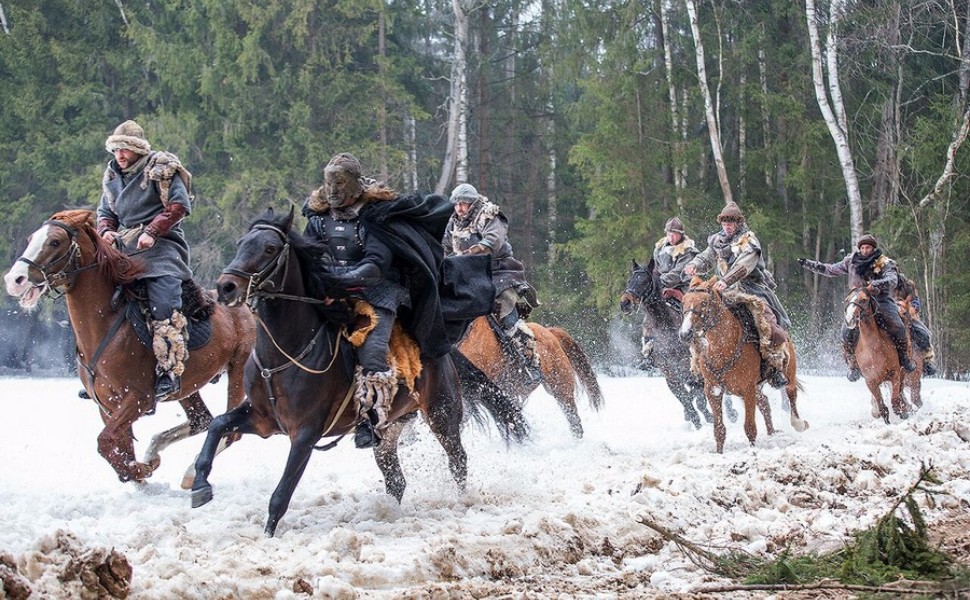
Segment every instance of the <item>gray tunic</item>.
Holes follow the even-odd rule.
[[[684,268],[688,265],[699,252],[694,241],[685,235],[679,244],[670,244],[664,236],[655,245],[653,256],[657,270],[660,275],[661,282],[665,288],[685,289],[689,283],[689,279],[683,273]]]
[[[156,181],[144,179],[144,170],[147,160],[138,161],[141,166],[135,173],[123,174],[113,158],[109,163],[104,177],[102,193],[97,212],[98,218],[110,218],[118,223],[119,240],[123,240],[123,251],[129,255],[136,252],[137,239],[142,229],[164,210]],[[189,267],[189,249],[180,223],[176,223],[165,235],[158,238],[152,247],[138,254],[145,264],[146,271],[142,278],[152,278],[164,276],[176,277],[184,281],[192,278],[192,273]],[[169,201],[183,205],[187,216],[191,209],[190,200],[185,184],[177,173],[170,182]]]
[[[754,295],[765,301],[774,313],[779,325],[786,330],[791,327],[791,321],[774,292],[776,285],[771,275],[766,269],[760,244],[753,232],[742,226],[733,236],[728,237],[722,230],[708,237],[708,248],[689,262],[700,273],[706,273],[716,266],[719,277],[730,287]]]
[[[814,261],[806,261],[806,267],[814,272],[827,277],[848,276],[848,282],[850,290],[870,284],[879,290],[881,294],[889,294],[896,289],[898,281],[898,271],[895,261],[885,256],[878,257],[873,263],[872,268],[868,270],[864,276],[858,274],[851,264],[853,257],[859,252],[853,252],[846,256],[840,261],[836,263],[826,263]]]
[[[497,205],[486,200],[472,208],[474,212],[461,219],[455,213],[448,221],[442,241],[445,256],[466,254],[471,247],[480,244],[490,249],[492,260],[492,278],[498,295],[510,288],[514,288],[518,291],[529,287],[525,279],[524,266],[521,262],[514,258],[512,248],[508,240],[508,221]]]

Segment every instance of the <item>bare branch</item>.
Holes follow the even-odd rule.
[[[928,205],[937,198],[947,184],[954,176],[954,167],[955,157],[957,152],[965,141],[970,131],[970,109],[963,114],[963,121],[953,140],[948,147],[947,154],[947,159],[942,174],[934,186],[933,190],[921,199],[919,203],[920,208]]]

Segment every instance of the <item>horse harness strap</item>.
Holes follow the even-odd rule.
[[[94,385],[96,377],[96,365],[101,356],[109,344],[124,324],[126,318],[125,311],[119,311],[117,317],[95,351],[89,364],[78,361],[88,374],[91,380],[91,387],[94,400],[105,415],[110,417],[111,413],[102,402],[98,396]],[[81,352],[77,349],[77,355],[79,359],[83,357]]]

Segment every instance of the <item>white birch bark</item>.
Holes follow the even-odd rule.
[[[128,20],[127,20],[121,0],[115,0],[116,6],[118,7],[122,20],[127,27],[129,24]]]
[[[725,203],[732,202],[733,197],[728,176],[724,162],[719,130],[707,77],[705,63],[704,48],[699,29],[695,4],[693,0],[685,0],[689,16],[690,23],[695,45],[695,54],[700,90],[704,99],[706,118],[712,151]]]
[[[817,27],[815,0],[806,0],[806,15],[811,49],[812,67],[812,75],[817,102],[835,146],[846,186],[847,198],[850,210],[850,226],[853,244],[863,233],[863,217],[861,193],[845,126],[845,112],[841,102],[841,94],[837,74],[837,37],[836,26],[841,9],[840,0],[831,0],[830,10],[833,14],[827,38],[829,46],[826,51],[828,70],[828,90],[835,92],[831,101],[827,95],[826,82],[823,76],[822,52]],[[838,107],[832,108],[835,103],[839,103]]]
[[[761,43],[758,51],[759,73],[759,81],[762,95],[761,112],[764,146],[767,156],[771,156],[770,114],[768,103],[767,62],[764,47],[764,36],[762,33]],[[764,177],[766,188],[770,189],[772,186],[772,171],[769,160],[765,160]]]
[[[405,139],[407,140],[408,154],[408,172],[406,175],[409,185],[408,190],[418,190],[417,157],[416,130],[416,121],[413,116],[408,113],[404,118],[405,128]]]
[[[679,214],[684,212],[684,196],[683,192],[686,186],[685,177],[686,167],[683,163],[684,157],[684,144],[680,137],[681,128],[679,124],[677,89],[674,80],[673,73],[672,42],[670,37],[668,0],[660,0],[660,12],[665,70],[667,80],[671,125],[671,134],[673,138],[672,167],[674,178],[676,201]]]
[[[0,4],[0,26],[2,26],[4,33],[9,35],[10,34],[8,22],[3,8],[2,4]]]
[[[738,117],[738,181],[740,197],[743,199],[747,197],[746,192],[746,177],[745,173],[747,124],[744,111],[745,99],[746,74],[743,67],[740,72],[739,81],[739,89],[740,91]]]
[[[467,95],[466,72],[466,50],[468,31],[468,14],[461,0],[452,0],[455,22],[455,40],[451,78],[445,157],[442,164],[442,170],[434,192],[444,195],[452,181],[467,182]]]

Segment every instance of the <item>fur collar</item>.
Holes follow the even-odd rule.
[[[378,201],[387,201],[396,199],[398,196],[397,192],[390,188],[378,183],[366,186],[360,200],[355,205],[361,205]],[[326,213],[332,208],[328,200],[323,185],[312,192],[306,201],[306,205],[309,210],[315,213]]]

